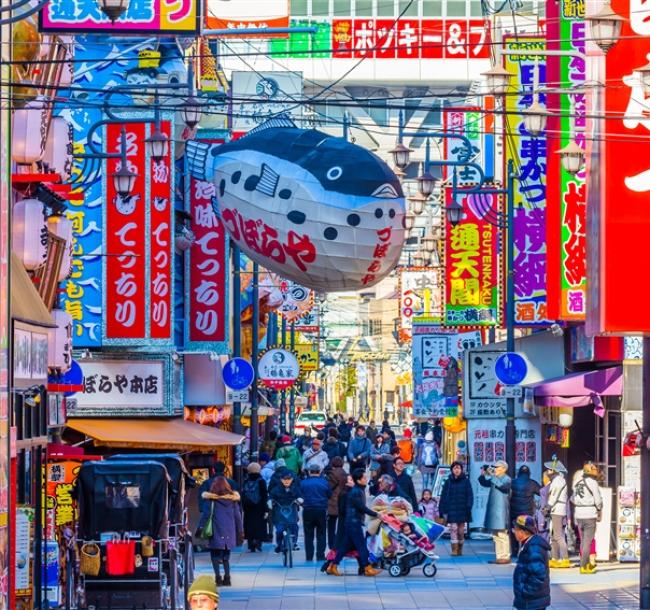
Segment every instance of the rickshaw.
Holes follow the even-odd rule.
[[[75,488],[79,515],[76,539],[70,546],[66,585],[66,610],[134,610],[179,610],[187,608],[185,592],[193,577],[193,560],[191,542],[185,525],[184,488],[189,476],[178,456],[169,454],[123,455],[101,461],[86,462],[81,467]]]

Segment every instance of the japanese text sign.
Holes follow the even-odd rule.
[[[133,415],[140,413],[154,415],[164,415],[165,403],[167,396],[167,388],[164,376],[167,371],[163,360],[118,360],[92,361],[86,360],[81,363],[84,375],[84,393],[78,393],[72,398],[67,399],[68,405],[68,415],[74,417],[95,415],[102,412],[104,416]]]
[[[482,114],[479,107],[460,107],[456,108],[446,108],[443,112],[443,124],[445,133],[453,133],[463,136],[468,140],[469,144],[459,139],[453,138],[444,138],[444,145],[445,157],[446,161],[465,162],[475,160],[483,147],[482,145],[483,119]],[[457,166],[459,185],[475,184],[480,181],[480,177],[475,169],[467,166]],[[446,178],[449,174],[451,167],[446,166],[442,169]]]
[[[457,335],[455,331],[441,329],[439,325],[417,324],[412,325],[413,383],[413,417],[452,417],[457,415],[458,409],[459,356]]]
[[[226,232],[222,223],[215,214],[212,202],[217,193],[214,183],[190,178],[189,183],[189,213],[192,219],[192,228],[196,239],[189,251],[188,261],[186,310],[187,330],[189,343],[224,343],[227,338],[227,293],[226,289],[228,257]]]
[[[464,217],[454,226],[446,219],[445,244],[445,324],[456,326],[485,326],[498,324],[500,309],[500,277],[499,270],[500,230],[485,218],[486,210],[492,210],[497,213],[501,207],[499,197],[491,194],[474,194],[464,195],[457,192],[456,196],[464,210]],[[445,191],[446,205],[450,204],[454,196],[453,188],[447,187]]]
[[[443,291],[441,279],[441,270],[436,268],[408,268],[401,271],[400,276],[400,324],[399,335],[400,341],[408,341],[411,337],[411,330],[413,322],[418,320],[430,323],[434,322],[439,323],[442,319],[442,309]]]
[[[466,367],[465,382],[463,386],[463,413],[465,418],[501,418],[506,416],[506,399],[501,396],[501,385],[495,374],[495,365],[497,360],[504,352],[469,350],[466,354]]]
[[[85,32],[89,33],[104,31],[114,34],[124,33],[129,34],[145,33],[150,34],[187,34],[199,32],[200,2],[196,0],[142,0],[130,2],[124,14],[113,23],[100,8],[100,3],[95,0],[52,0],[45,5],[40,16],[40,29],[46,32]]]
[[[310,311],[313,305],[313,290],[304,287],[290,280],[286,280],[275,274],[270,275],[278,285],[282,296],[282,303],[278,309],[277,312],[289,322],[294,322]]]
[[[334,58],[414,59],[468,59],[489,58],[489,28],[483,20],[447,19],[416,19],[402,18],[398,20],[390,19],[336,19],[332,21],[331,33],[332,37],[331,45]]]
[[[584,320],[586,313],[586,287],[587,279],[586,256],[586,200],[585,169],[573,176],[564,169],[558,150],[573,141],[585,149],[586,109],[586,96],[584,92],[572,93],[550,93],[547,98],[547,105],[551,112],[547,124],[549,133],[559,135],[548,140],[547,221],[547,270],[548,316],[553,319],[574,320]],[[559,84],[563,89],[580,87],[586,80],[586,67],[584,59],[575,55],[585,52],[585,38],[584,3],[573,0],[563,0],[558,3],[548,3],[548,36],[547,43],[549,50],[562,51],[565,55],[552,56],[547,59],[548,82]]]
[[[319,332],[320,316],[320,311],[318,306],[313,306],[309,311],[305,313],[293,323],[296,332],[309,333],[315,333]]]
[[[233,29],[233,36],[237,36],[237,31],[246,28],[287,28],[289,24],[289,0],[265,0],[261,2],[257,0],[238,0],[234,2],[225,2],[221,0],[207,0],[206,27],[210,29]],[[246,34],[246,38],[262,37],[266,38],[275,37],[287,37],[288,33],[280,33],[270,34],[266,33],[255,35]]]
[[[317,371],[319,367],[319,356],[318,345],[309,343],[311,344],[297,344],[293,347],[297,355],[301,371],[304,373],[315,371]]]
[[[591,152],[588,194],[588,267],[589,271],[588,332],[593,335],[604,332],[638,334],[650,332],[650,322],[645,305],[650,298],[650,284],[647,279],[648,236],[650,232],[650,209],[648,202],[650,191],[650,163],[647,152],[647,140],[650,129],[648,114],[649,99],[636,70],[646,65],[650,56],[650,27],[646,3],[640,0],[613,0],[612,10],[625,19],[619,40],[599,62],[605,61],[605,74],[599,77],[608,86],[594,93],[594,114],[609,117],[596,123],[596,136],[590,144]],[[598,281],[591,282],[592,274]]]
[[[271,389],[280,390],[284,390],[288,389],[294,385],[300,376],[300,366],[296,354],[288,350],[276,348],[272,348],[264,352],[259,359],[257,367],[258,371],[258,377],[261,384]]]
[[[51,523],[54,528],[73,524],[76,520],[76,507],[72,492],[82,462],[70,460],[52,462],[47,464],[47,509],[53,513]],[[48,532],[49,537],[53,532]]]
[[[546,172],[547,162],[546,139],[544,135],[533,137],[525,129],[522,111],[532,103],[532,90],[535,80],[535,70],[539,69],[539,82],[542,86],[545,82],[545,59],[526,54],[526,50],[541,51],[545,49],[545,39],[538,37],[521,37],[517,39],[505,38],[505,46],[508,51],[518,51],[522,53],[505,56],[505,68],[514,76],[512,86],[515,91],[526,92],[522,95],[506,95],[506,132],[519,135],[513,138],[515,151],[510,143],[506,148],[505,161],[513,160],[519,172],[515,183],[513,231],[514,253],[515,309],[514,324],[523,326],[548,324],[546,288]]]

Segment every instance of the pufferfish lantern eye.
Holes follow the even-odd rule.
[[[333,181],[338,180],[341,176],[343,172],[341,167],[339,166],[334,166],[329,169],[326,175],[329,180]]]

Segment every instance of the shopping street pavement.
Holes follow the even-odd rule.
[[[420,568],[414,568],[407,577],[392,578],[385,571],[377,578],[358,577],[356,560],[346,559],[344,564],[346,576],[341,578],[323,574],[317,562],[306,563],[303,550],[295,553],[294,569],[283,569],[281,556],[273,553],[273,545],[265,544],[263,553],[248,553],[239,549],[232,554],[232,587],[221,589],[220,610],[384,610],[467,610],[490,609],[506,610],[512,608],[511,576],[514,566],[490,565],[492,545],[490,541],[467,541],[463,558],[451,558],[449,540],[441,540],[438,544],[438,572],[435,578],[424,578]],[[590,610],[618,609],[629,610],[638,608],[638,565],[604,564],[595,575],[580,575],[578,569],[552,570],[552,610],[573,610],[586,608]],[[209,553],[199,553],[197,557],[197,573],[211,572]]]

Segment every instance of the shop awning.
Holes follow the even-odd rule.
[[[242,436],[208,426],[186,421],[180,418],[172,419],[82,419],[68,419],[66,426],[92,438],[97,446],[124,448],[159,449],[188,452],[192,451],[208,453],[214,452],[217,446],[232,446],[240,444],[243,440]]]
[[[10,268],[11,275],[10,286],[10,298],[11,317],[16,320],[45,327],[55,328],[56,326],[48,310],[17,255],[12,252]]]
[[[601,396],[621,396],[623,387],[623,366],[618,366],[597,370],[570,374],[565,376],[546,380],[525,386],[527,393],[532,391],[535,403],[539,406],[558,407],[580,407],[592,404],[599,405]]]

